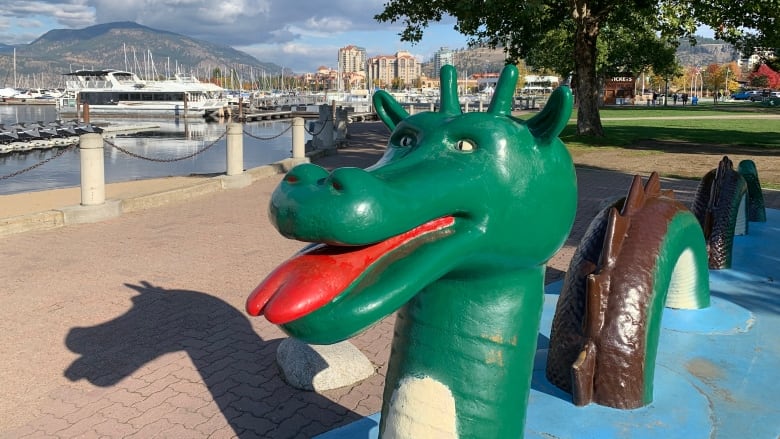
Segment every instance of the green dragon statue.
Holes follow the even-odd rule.
[[[574,220],[577,198],[576,175],[571,157],[558,136],[571,117],[572,93],[565,85],[555,90],[542,111],[527,121],[512,117],[511,110],[518,72],[515,66],[504,67],[487,112],[461,113],[455,69],[448,65],[441,69],[441,110],[410,115],[388,94],[378,90],[373,99],[377,114],[392,131],[386,152],[376,164],[366,169],[340,168],[331,172],[310,163],[291,169],[272,195],[269,210],[270,220],[285,237],[313,243],[273,271],[248,297],[247,312],[262,315],[291,335],[311,344],[333,344],[353,336],[397,310],[397,317],[383,398],[380,426],[381,438],[522,438],[544,296],[544,266],[566,240]],[[659,289],[673,281],[659,280],[689,255],[684,246],[668,245],[665,237],[653,237],[661,249],[672,248],[675,255],[662,255],[662,270],[627,264],[625,272],[645,268],[650,275],[626,277],[656,280],[644,297],[629,293],[624,300],[610,296],[644,289],[628,285],[611,289],[605,283],[596,294],[621,312],[638,302],[651,310],[640,314],[651,317],[648,334],[657,334],[659,307],[667,295]],[[567,374],[586,341],[598,347],[615,331],[600,333],[597,321],[583,322],[581,310],[599,311],[598,305],[585,306],[583,294],[572,299],[582,305],[570,312],[560,327],[590,325],[590,329],[557,356],[560,370]],[[693,215],[679,215],[676,203],[671,209],[661,208],[659,233],[666,233],[668,223],[675,228],[679,217],[698,238],[692,239],[697,257],[706,266],[704,239]],[[602,393],[587,386],[610,373],[600,365],[611,364],[613,356],[598,360],[601,349],[591,349],[577,386],[600,402]],[[624,215],[632,214],[641,205],[654,205],[659,192],[656,175],[645,192],[635,185]],[[640,404],[650,401],[652,390],[652,372],[643,375],[637,396]],[[653,357],[653,340],[638,344],[638,361]],[[630,220],[613,213],[615,230],[626,230]],[[707,306],[709,290],[693,301],[692,307]],[[620,238],[606,248],[628,248]],[[581,403],[592,400],[585,395],[574,396]]]
[[[510,116],[518,72],[514,65],[504,68],[487,112],[460,113],[455,69],[448,65],[441,70],[441,107],[439,112],[423,112],[411,116],[388,94],[379,90],[373,97],[377,113],[392,132],[385,155],[369,169],[339,168],[330,173],[314,164],[301,164],[289,172],[271,197],[269,217],[283,236],[315,243],[279,267],[252,293],[247,303],[248,312],[280,325],[288,334],[310,343],[335,343],[351,337],[398,309],[398,314],[384,394],[380,432],[383,437],[522,437],[542,305],[545,263],[562,246],[572,226],[577,201],[576,176],[571,157],[558,136],[570,118],[573,97],[567,86],[556,89],[542,112],[527,122]]]

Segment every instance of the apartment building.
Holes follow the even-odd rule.
[[[352,90],[357,88],[364,89],[367,87],[366,80],[366,52],[365,48],[352,45],[347,46],[339,49],[338,54],[338,70],[340,73],[337,86],[340,89]]]
[[[392,87],[397,86],[403,88],[410,87],[414,87],[415,82],[421,77],[421,63],[407,51],[400,51],[392,55],[381,55],[367,59],[367,66],[368,82],[371,86],[386,87]]]
[[[338,60],[339,70],[343,73],[364,72],[366,64],[366,52],[365,48],[352,45],[349,45],[338,50]]]
[[[762,62],[762,59],[771,59],[777,56],[775,50],[767,48],[755,48],[753,54],[747,57],[743,57],[737,60],[737,63],[744,73],[748,73],[753,71],[756,67],[756,66]]]
[[[446,47],[441,47],[438,51],[434,53],[433,62],[433,72],[437,74],[440,70],[442,66],[447,65],[454,65],[454,52]]]

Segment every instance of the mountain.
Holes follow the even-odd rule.
[[[110,68],[131,70],[142,76],[166,76],[173,73],[177,67],[182,72],[208,78],[217,67],[222,72],[235,70],[241,79],[248,80],[254,74],[256,78],[264,73],[273,75],[280,73],[282,68],[276,64],[260,61],[246,53],[229,47],[191,38],[183,35],[151,28],[132,22],[115,22],[92,26],[82,29],[54,29],[28,44],[12,46],[0,44],[0,87],[13,85],[14,80],[12,48],[16,47],[16,74],[18,86],[60,86],[63,81],[62,74],[79,69],[99,69]]]
[[[676,52],[677,62],[684,66],[706,66],[712,64],[725,64],[739,59],[740,55],[739,51],[732,45],[723,41],[704,37],[696,36],[697,44],[692,46],[687,38],[681,38]],[[453,50],[453,63],[458,71],[471,73],[480,72],[500,72],[504,64],[504,55],[503,48],[490,49],[485,47],[470,47]],[[438,72],[433,72],[433,57],[431,59],[423,63],[423,72],[429,77],[438,77]]]
[[[676,54],[678,62],[682,65],[687,66],[706,66],[712,64],[725,64],[739,59],[740,55],[739,51],[732,45],[723,41],[697,36],[696,38],[697,42],[695,46],[690,44],[687,38],[680,39]]]

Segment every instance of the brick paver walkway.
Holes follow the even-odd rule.
[[[124,215],[110,221],[14,235],[0,239],[0,357],[3,396],[0,400],[0,437],[7,438],[153,438],[211,438],[232,437],[301,438],[319,434],[379,410],[394,317],[390,317],[351,341],[375,363],[378,374],[354,386],[319,394],[295,390],[282,382],[275,361],[275,351],[284,334],[261,318],[248,318],[242,309],[247,295],[266,274],[303,245],[280,237],[267,221],[266,208],[270,194],[281,176],[261,180],[247,188],[206,195],[187,202]],[[603,201],[624,195],[632,176],[607,171],[579,168],[580,204],[574,230],[565,248],[551,262],[550,279],[560,279],[576,243]],[[368,166],[380,156],[388,132],[379,122],[354,125],[351,147],[319,160],[323,166]],[[689,201],[697,184],[693,181],[664,181],[664,187],[677,189],[679,199]],[[767,204],[780,208],[776,192]]]

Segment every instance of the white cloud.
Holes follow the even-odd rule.
[[[27,1],[11,0],[5,2],[0,9],[0,16],[6,17],[10,20],[17,20],[24,19],[31,16],[48,16],[64,27],[82,27],[94,23],[95,17],[94,10],[82,2],[78,0],[68,2],[56,1]]]
[[[401,28],[398,24],[378,23],[372,18],[383,9],[384,0],[255,0],[4,0],[0,10],[0,43],[13,44],[30,42],[53,28],[81,28],[96,24],[118,21],[133,21],[152,28],[178,33],[214,43],[236,47],[262,60],[290,67],[297,71],[312,70],[320,65],[335,66],[338,48],[350,44],[366,47],[369,56],[392,53],[398,50],[411,50],[415,53],[430,53],[441,45],[462,47],[456,43],[429,44],[425,40],[443,39],[442,27],[437,31],[429,30],[422,45],[412,46],[400,42],[397,34]],[[22,26],[20,20],[28,20],[28,25]],[[453,31],[445,30],[446,35],[452,35]]]
[[[343,17],[327,16],[329,17],[311,17],[306,20],[305,24],[305,28],[316,33],[322,33],[343,32],[353,27],[352,21]]]

